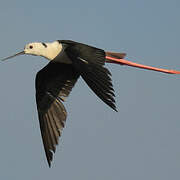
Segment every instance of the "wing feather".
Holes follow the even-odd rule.
[[[79,76],[79,75],[72,65],[63,64],[51,62],[37,73],[36,80],[36,99],[39,118],[40,128],[44,147],[46,156],[49,165],[50,167],[53,156],[53,152],[55,153],[57,144],[66,120],[67,113],[60,99],[64,100],[69,94],[71,90],[75,84]]]
[[[78,43],[73,45],[73,44],[65,49],[65,51],[71,60],[73,64],[73,65],[80,74],[84,80],[87,84],[99,98],[109,106],[116,111],[115,101],[114,97],[115,97],[111,78],[111,74],[108,69],[104,67],[106,53],[102,50],[97,48],[82,44]]]

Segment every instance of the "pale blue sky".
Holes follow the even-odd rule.
[[[1,144],[0,153],[0,179],[23,179],[27,180],[38,179],[47,180],[51,179],[72,180],[115,180],[119,179],[126,180],[159,180],[180,179],[180,76],[164,74],[115,65],[108,65],[113,77],[113,82],[116,95],[116,102],[119,113],[113,111],[98,99],[80,78],[65,104],[68,112],[67,122],[51,168],[49,169],[46,161],[41,139],[35,101],[35,92],[34,81],[37,72],[47,64],[47,60],[40,57],[30,56],[21,56],[0,64],[0,80],[1,84],[0,103],[0,140]],[[180,70],[180,24],[179,20],[180,14],[180,1],[176,0],[123,0],[99,1],[95,0],[87,1],[82,0],[70,1],[64,0],[46,1],[25,1],[21,0],[11,1],[0,1],[0,37],[1,41],[0,46],[1,50],[0,57],[2,58],[22,50],[25,44],[34,41],[53,41],[59,39],[70,39],[89,44],[107,50],[128,53],[127,59],[144,64],[167,68]]]

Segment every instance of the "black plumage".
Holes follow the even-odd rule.
[[[67,114],[65,109],[61,101],[62,100],[64,101],[69,94],[72,88],[76,82],[80,74],[74,69],[72,65],[56,63],[52,61],[45,67],[40,71],[38,73],[36,77],[36,96],[37,106],[39,117],[40,127],[45,151],[49,166],[52,159],[52,153],[51,151],[55,152],[56,146],[58,143],[58,139],[61,134],[61,131],[64,126],[66,119]]]
[[[96,48],[83,44],[72,41],[60,40],[62,41],[57,41],[62,44],[63,48],[59,55],[46,66],[41,70],[37,73],[36,80],[36,95],[37,107],[39,116],[40,128],[47,160],[50,167],[53,156],[53,152],[55,152],[59,137],[64,126],[66,119],[67,113],[62,103],[69,94],[71,90],[75,84],[80,75],[87,84],[99,98],[109,106],[116,111],[114,96],[114,92],[111,80],[111,75],[107,68],[104,67],[105,61],[105,53],[103,50]],[[72,63],[70,64],[61,63],[63,58],[68,58],[68,61]]]
[[[50,63],[37,73],[36,80],[36,97],[39,120],[41,132],[42,137],[47,160],[50,167],[53,156],[53,152],[55,152],[58,141],[65,124],[67,113],[63,104],[62,103],[69,94],[76,82],[80,75],[87,84],[98,97],[111,108],[116,111],[115,101],[115,97],[112,83],[111,78],[111,74],[108,69],[104,67],[105,62],[131,66],[134,67],[167,73],[172,74],[180,74],[180,71],[157,68],[136,63],[123,59],[126,55],[125,53],[105,52],[104,50],[80,43],[68,40],[60,40],[50,43],[40,43],[36,42],[27,44],[22,52],[17,53],[11,56],[2,59],[3,61],[14,57],[20,55],[26,54],[42,56],[50,60]]]

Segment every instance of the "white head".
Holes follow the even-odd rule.
[[[44,43],[36,42],[32,42],[34,43],[30,43],[26,45],[25,45],[24,49],[24,53],[27,54],[38,56],[42,56],[44,51],[48,50],[47,49],[47,45]]]
[[[16,54],[3,59],[1,60],[4,60],[14,57],[18,55],[26,54],[38,56],[42,56],[50,60],[52,60],[60,53],[62,49],[62,45],[57,41],[55,41],[51,43],[46,43],[36,42],[30,43],[26,45],[25,46],[23,51]]]

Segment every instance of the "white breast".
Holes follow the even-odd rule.
[[[42,53],[44,54],[43,56],[49,60],[56,60],[58,62],[68,64],[72,64],[72,62],[63,50],[62,44],[61,44],[57,41],[55,41],[51,43],[46,43],[47,47],[45,49],[46,52]]]
[[[60,54],[62,50],[62,44],[58,43],[60,42],[55,41],[51,43],[46,43],[47,47],[46,47],[44,52],[43,55],[44,57],[50,60],[53,60],[56,56]]]

